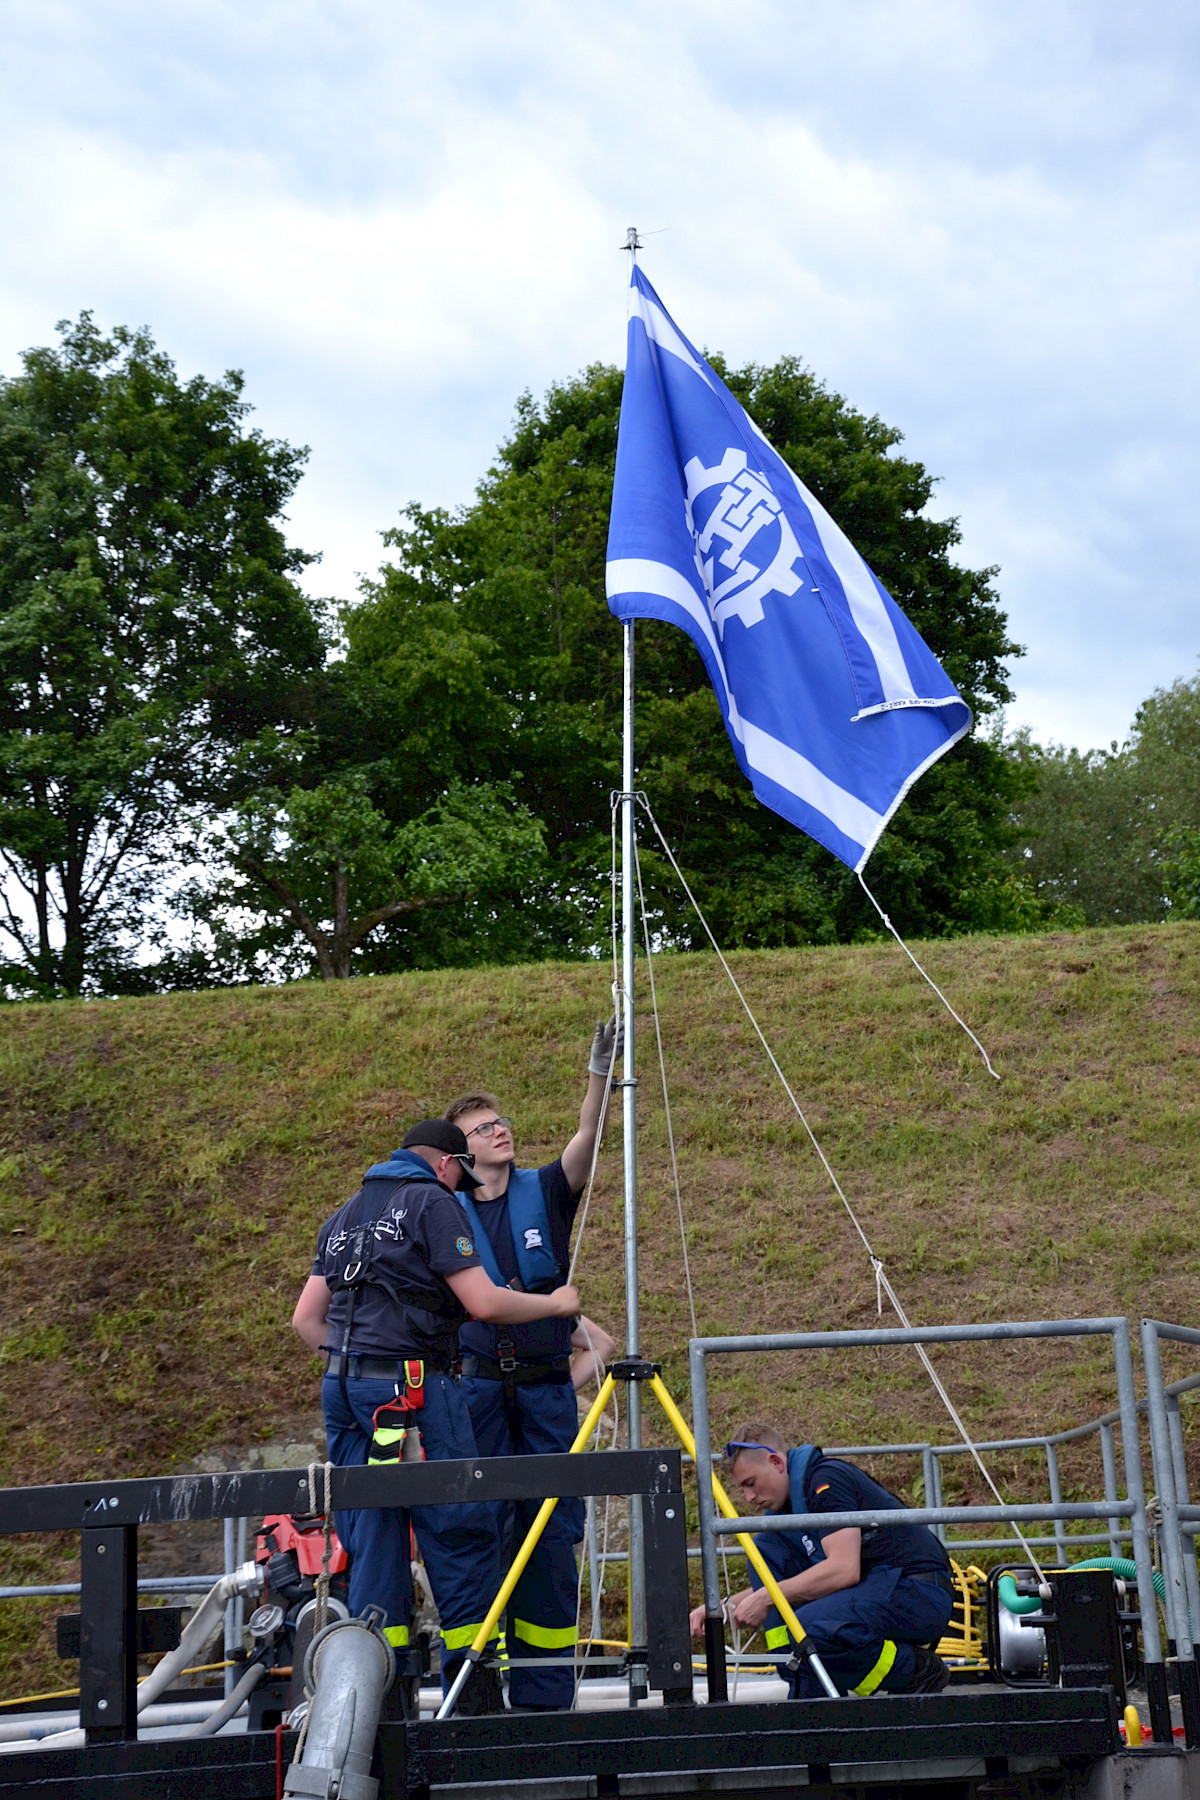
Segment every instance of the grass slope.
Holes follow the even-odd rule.
[[[319,1224],[409,1124],[467,1085],[493,1085],[515,1118],[522,1161],[549,1160],[572,1130],[592,1023],[607,1006],[607,971],[575,963],[0,1010],[0,1479],[6,1484],[171,1470],[214,1445],[247,1446],[315,1413],[315,1366],[287,1324]],[[865,1228],[917,1323],[1130,1311],[1196,1323],[1200,925],[926,945],[925,961],[990,1048],[1004,1079],[997,1084],[897,950],[888,945],[740,955],[732,963]],[[876,1322],[876,1284],[863,1251],[713,958],[664,958],[657,974],[699,1325],[704,1333],[823,1328]],[[745,1358],[717,1372],[714,1431],[767,1411],[798,1435],[833,1443],[947,1432],[912,1352],[862,1352],[852,1357]],[[987,1435],[1050,1430],[1113,1404],[1112,1380],[1100,1346],[949,1350],[939,1358],[968,1422]],[[653,1045],[642,1040],[642,1342],[682,1396],[690,1330]],[[619,1333],[622,1317],[620,1126],[603,1153],[579,1271],[586,1309]],[[47,1566],[42,1545],[6,1548],[7,1581]],[[1018,1487],[1031,1475],[1016,1463],[998,1472]]]

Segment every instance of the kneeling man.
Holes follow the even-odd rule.
[[[831,1678],[842,1692],[935,1693],[946,1685],[950,1672],[934,1651],[952,1614],[954,1589],[947,1552],[931,1530],[921,1525],[899,1525],[829,1531],[773,1531],[756,1535],[755,1542]],[[782,1436],[770,1425],[752,1424],[725,1447],[726,1465],[746,1502],[775,1515],[900,1510],[906,1504],[850,1463],[828,1457],[814,1444],[787,1450]],[[792,1639],[752,1568],[752,1588],[733,1597],[730,1616],[744,1630],[765,1629],[768,1649],[785,1650]],[[816,1698],[824,1692],[806,1665],[793,1674],[779,1666],[792,1698]],[[704,1607],[692,1612],[693,1634],[703,1631]]]

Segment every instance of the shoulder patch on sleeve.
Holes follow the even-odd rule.
[[[456,1241],[456,1247],[460,1254],[465,1257],[475,1254],[474,1246],[471,1240],[464,1236],[459,1236]]]
[[[816,1489],[816,1494],[819,1495],[829,1490],[831,1484],[827,1483]]]

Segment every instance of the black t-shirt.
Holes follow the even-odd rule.
[[[906,1504],[853,1464],[825,1456],[818,1450],[805,1469],[805,1511],[830,1513],[870,1510],[903,1510]],[[876,1566],[901,1567],[906,1573],[936,1571],[949,1574],[949,1559],[945,1548],[929,1528],[919,1525],[880,1526],[862,1529],[861,1567],[863,1575]],[[791,1543],[801,1548],[801,1535],[815,1537],[819,1545],[825,1534],[819,1531],[809,1534],[785,1533]],[[814,1561],[818,1557],[804,1544],[805,1553]],[[799,1452],[789,1453],[789,1471],[792,1459]]]
[[[386,1290],[371,1283],[359,1288],[352,1321],[351,1353],[436,1360],[445,1365],[453,1348],[455,1298],[441,1277],[482,1266],[463,1212],[451,1192],[433,1179],[422,1159],[399,1152],[389,1164],[401,1169],[406,1162],[425,1172],[426,1179],[407,1181],[396,1188],[397,1176],[368,1178],[359,1194],[342,1206],[321,1228],[312,1273],[332,1282],[351,1229],[369,1222],[384,1207],[375,1229],[371,1266],[412,1297],[412,1308],[400,1307]],[[340,1352],[349,1295],[345,1289],[334,1291],[328,1315],[327,1347]],[[449,1320],[432,1317],[423,1309],[430,1304],[451,1312]],[[467,1317],[465,1309],[458,1308],[459,1321]]]
[[[582,1191],[572,1193],[560,1159],[538,1169],[550,1227],[550,1238],[553,1255],[564,1275],[570,1261],[570,1234]],[[567,1319],[546,1319],[505,1327],[506,1334],[512,1337],[516,1355],[523,1359],[554,1359],[570,1354],[571,1321]],[[472,1200],[506,1283],[520,1275],[509,1220],[509,1203],[507,1193],[498,1200],[484,1201],[472,1194]],[[458,1337],[461,1351],[498,1359],[497,1327],[471,1321],[463,1326]]]

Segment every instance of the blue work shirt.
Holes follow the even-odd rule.
[[[789,1450],[787,1464],[792,1489],[788,1510],[799,1513],[903,1510],[907,1504],[853,1464],[825,1456],[818,1446],[811,1451]],[[899,1524],[862,1529],[861,1570],[863,1579],[876,1566],[898,1567],[906,1573],[935,1572],[950,1575],[947,1550],[927,1526]],[[813,1561],[823,1560],[823,1539],[827,1534],[818,1529],[811,1532],[792,1531],[783,1534],[791,1545]]]
[[[321,1226],[312,1273],[330,1281],[352,1230],[378,1216],[370,1265],[410,1298],[409,1306],[400,1306],[384,1288],[367,1283],[358,1292],[352,1324],[350,1353],[389,1357],[430,1359],[443,1363],[452,1352],[456,1319],[468,1316],[443,1279],[448,1275],[483,1266],[454,1193],[436,1181],[424,1160],[399,1150],[391,1162],[424,1178],[396,1184],[394,1194],[387,1196],[387,1178],[373,1178]],[[327,1348],[340,1352],[349,1294],[342,1289],[334,1291],[328,1314]],[[432,1305],[442,1316],[434,1318],[424,1309]]]

